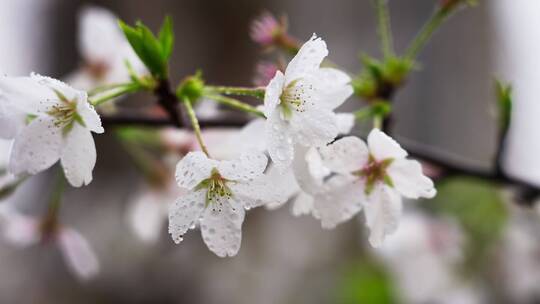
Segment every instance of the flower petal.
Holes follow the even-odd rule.
[[[96,150],[93,138],[89,130],[83,127],[79,123],[74,123],[73,128],[65,136],[65,146],[62,151],[61,162],[66,178],[73,187],[80,187],[84,185],[88,185],[92,180],[92,174],[96,161]]]
[[[368,136],[368,140],[367,140],[370,152],[377,160],[381,161],[389,158],[398,159],[403,158],[407,156],[407,152],[393,139],[378,129],[373,129]]]
[[[344,222],[350,219],[362,209],[362,203],[365,199],[363,183],[357,179],[351,179],[348,177],[338,175],[330,179],[325,186],[326,191],[320,193],[315,196],[314,207],[314,213],[321,221],[322,227],[326,229],[333,229],[339,224]]]
[[[49,110],[51,106],[57,103],[58,98],[52,89],[43,84],[37,79],[33,77],[0,77],[0,90],[2,97],[2,103],[7,104],[11,107],[28,114],[35,114],[44,113]]]
[[[321,108],[308,108],[304,113],[296,113],[291,117],[290,121],[294,136],[297,142],[302,145],[311,147],[313,146],[317,147],[322,146],[332,141],[338,134],[338,130],[336,114],[329,110]]]
[[[207,190],[191,191],[182,196],[173,204],[169,208],[169,226],[168,230],[172,237],[175,243],[179,244],[183,239],[183,235],[192,227],[194,227],[201,216],[205,207],[205,203]]]
[[[277,191],[282,193],[282,195],[287,198],[284,200],[272,201],[265,204],[265,207],[270,210],[274,210],[280,208],[284,204],[293,196],[300,190],[293,173],[292,170],[286,170],[283,174],[274,166],[270,166],[270,167],[265,174],[267,177],[268,183],[277,189]]]
[[[261,176],[266,168],[268,162],[268,158],[264,153],[258,152],[244,152],[238,159],[227,161],[222,161],[218,162],[218,170],[221,176],[227,179],[235,181],[247,181],[257,177]]]
[[[300,49],[294,58],[289,63],[285,72],[286,84],[287,84],[294,80],[304,77],[317,71],[324,58],[328,55],[328,52],[326,44],[321,38],[319,38],[314,34]]]
[[[36,117],[29,125],[24,128],[15,139],[12,148],[10,157],[9,168],[10,172],[16,175],[24,173],[35,174],[51,167],[61,157],[63,139],[62,136],[62,130],[56,126],[52,118],[46,117]]]
[[[314,148],[309,148],[301,146],[295,146],[295,156],[292,165],[292,170],[297,183],[300,188],[307,193],[314,194],[321,190],[324,177],[328,174],[327,170],[318,159],[318,151]]]
[[[240,202],[236,201],[234,197],[230,199],[222,198],[221,202],[215,202],[216,206],[208,206],[205,211],[200,223],[202,236],[204,241],[210,250],[220,257],[233,256],[237,254],[241,244],[241,227],[244,220],[245,212]]]
[[[8,105],[5,101],[0,92],[0,138],[7,139],[13,139],[25,125],[26,115],[25,113],[15,108]]]
[[[104,128],[102,126],[101,120],[94,108],[87,100],[86,93],[81,98],[83,99],[78,100],[77,107],[77,112],[81,117],[87,129],[96,133],[100,134],[104,132]]]
[[[337,113],[336,115],[337,123],[339,134],[349,134],[354,126],[355,124],[355,118],[354,114],[348,113]]]
[[[292,214],[295,216],[307,215],[311,213],[313,211],[314,207],[314,197],[304,192],[300,192],[297,197],[296,197],[292,203]]]
[[[320,149],[320,153],[325,166],[331,170],[338,173],[347,174],[359,170],[364,167],[368,160],[369,156],[369,152],[366,144],[359,137],[349,136],[340,139],[329,145]]]
[[[294,157],[294,151],[293,142],[287,122],[281,119],[280,114],[276,110],[267,120],[265,131],[267,143],[266,143],[270,157],[280,172],[284,172],[290,165]]]
[[[202,181],[210,177],[212,170],[217,165],[215,161],[208,159],[206,155],[202,152],[198,151],[196,152],[190,152],[177,164],[176,169],[176,180],[179,186],[188,189],[192,189],[198,185]]]
[[[87,240],[78,232],[72,229],[64,228],[59,233],[59,245],[62,253],[71,271],[81,280],[87,280],[93,278],[98,274],[100,266],[96,255]]]
[[[273,179],[266,175],[262,175],[257,178],[246,182],[231,184],[230,187],[233,193],[233,196],[237,197],[243,204],[244,208],[252,208],[267,204],[281,205],[286,202],[289,197],[290,186],[283,183],[272,183]]]
[[[392,162],[392,163],[387,170],[397,191],[402,195],[408,198],[417,199],[420,197],[431,198],[436,195],[436,190],[434,187],[433,181],[423,174],[421,165],[418,161],[405,159],[400,159]]]
[[[338,107],[345,102],[345,100],[353,94],[353,89],[350,83],[351,79],[347,74],[339,70],[332,68],[321,68],[316,71],[314,76],[316,79],[317,89],[320,93],[320,98],[322,105],[332,110]]]
[[[369,194],[364,205],[367,225],[370,229],[370,234],[369,241],[373,247],[380,247],[386,236],[396,231],[399,223],[399,219],[402,211],[402,202],[398,192],[384,185],[379,185],[374,188],[373,192]]]
[[[161,192],[155,191],[147,188],[145,192],[139,193],[131,205],[128,215],[128,223],[138,238],[144,242],[150,243],[154,243],[158,240],[164,224],[167,212],[167,207],[169,202],[167,199],[168,197]]]
[[[266,88],[264,100],[264,113],[267,118],[271,116],[276,108],[280,102],[280,97],[282,94],[285,82],[285,77],[281,71],[277,71],[275,75],[267,86]]]

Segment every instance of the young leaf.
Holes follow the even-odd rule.
[[[170,16],[167,16],[165,19],[158,36],[161,45],[162,53],[162,59],[168,60],[172,54],[174,43],[174,37],[172,20]]]
[[[155,78],[164,79],[168,77],[168,60],[170,53],[172,50],[172,21],[165,21],[165,23],[160,34],[160,39],[158,40],[148,27],[141,22],[137,22],[134,28],[119,20],[119,24],[125,35],[128,41],[137,55],[146,66]],[[167,54],[168,52],[168,56],[163,56]]]

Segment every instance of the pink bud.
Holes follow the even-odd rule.
[[[260,16],[253,21],[250,28],[250,35],[253,41],[257,42],[263,46],[270,46],[274,41],[277,36],[281,34],[283,27],[277,19],[273,15],[268,12],[263,12]]]

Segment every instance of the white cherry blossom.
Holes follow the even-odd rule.
[[[189,191],[177,200],[171,207],[169,211],[169,232],[176,243],[180,243],[183,239],[183,235],[191,228],[195,228],[199,223],[204,241],[210,250],[220,257],[233,256],[237,254],[241,243],[241,228],[245,214],[244,209],[248,209],[268,203],[286,199],[281,192],[269,183],[269,178],[263,174],[267,166],[267,157],[263,154],[255,152],[246,152],[237,159],[233,160],[220,161],[209,159],[203,152],[190,152],[177,164],[176,178],[179,186]]]
[[[87,6],[79,13],[79,51],[82,57],[83,61],[82,67],[69,76],[66,81],[76,88],[86,90],[91,90],[101,85],[130,82],[130,76],[125,64],[128,61],[136,73],[142,74],[147,72],[146,68],[139,58],[135,54],[118,25],[118,17],[107,9],[94,6]]]
[[[24,113],[25,123],[18,123],[9,134],[2,134],[4,138],[10,139],[14,138],[8,167],[10,172],[16,175],[35,174],[47,169],[60,160],[66,177],[70,184],[76,187],[89,184],[92,180],[92,173],[96,160],[96,153],[94,141],[91,132],[100,133],[104,132],[99,116],[89,103],[85,92],[76,90],[57,80],[33,74],[29,77],[0,77],[0,104],[11,109],[15,114]],[[12,126],[13,120],[10,116],[4,117],[0,116],[0,129]]]
[[[61,225],[57,223],[49,223],[49,225],[45,225],[44,221],[34,217],[21,214],[10,206],[4,204],[0,206],[0,227],[3,239],[11,245],[21,248],[26,248],[44,242],[54,242],[60,250],[69,269],[75,276],[81,280],[87,280],[96,276],[99,272],[99,262],[95,253],[86,239],[75,229]]]
[[[397,229],[402,208],[402,196],[412,199],[425,198],[432,198],[436,193],[433,182],[422,173],[422,167],[418,161],[407,159],[407,152],[401,148],[398,143],[378,129],[373,129],[368,136],[368,144],[356,137],[345,137],[320,150],[326,167],[336,174],[329,181],[324,192],[316,197],[314,206],[324,228],[331,228],[351,218],[363,208],[365,208],[366,222],[371,231],[370,242],[374,247],[380,246],[386,235],[391,234]]]
[[[298,53],[291,61],[283,74],[279,70],[266,88],[264,103],[264,113],[267,118],[266,129],[266,136],[268,152],[272,160],[282,172],[293,162],[295,145],[308,146],[322,146],[333,140],[338,134],[338,121],[333,110],[343,103],[353,92],[350,83],[350,77],[341,71],[331,68],[320,68],[323,59],[329,54],[325,43],[322,39],[314,36],[302,46]]]

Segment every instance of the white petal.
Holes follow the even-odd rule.
[[[274,111],[280,102],[280,97],[282,93],[285,81],[284,75],[279,71],[277,71],[274,77],[267,86],[266,88],[264,100],[264,113],[267,118],[272,116]]]
[[[321,221],[322,227],[326,229],[333,229],[339,224],[344,222],[350,219],[358,213],[362,208],[362,204],[365,199],[364,190],[364,185],[360,180],[356,179],[352,180],[347,177],[341,176],[335,176],[328,181],[327,185],[325,185],[326,191],[315,196],[314,207],[314,213]]]
[[[87,240],[78,232],[72,229],[63,228],[59,233],[59,246],[70,269],[80,280],[87,280],[93,278],[98,274],[100,266],[96,255]]]
[[[336,114],[329,110],[322,108],[310,108],[305,111],[306,112],[293,114],[290,121],[293,132],[293,135],[298,143],[305,146],[313,146],[317,147],[322,146],[332,141],[338,134],[338,130]]]
[[[188,153],[176,166],[176,180],[179,186],[188,189],[192,189],[198,185],[202,181],[210,177],[213,168],[215,168],[217,164],[213,161],[207,158],[207,156],[202,152],[197,151]]]
[[[354,114],[348,113],[337,113],[336,115],[339,134],[349,134],[354,126],[355,124],[355,118]]]
[[[117,56],[118,49],[122,44],[124,40],[117,23],[118,18],[111,12],[105,9],[93,6],[89,6],[82,9],[79,19],[79,50],[86,61],[90,63],[99,63],[101,64],[108,63]]]
[[[129,224],[139,239],[148,243],[154,243],[158,240],[164,224],[166,217],[169,201],[167,201],[168,196],[158,191],[146,189],[147,190],[139,194],[132,203],[128,215]]]
[[[320,99],[322,104],[330,109],[334,109],[343,104],[345,100],[353,94],[353,87],[350,85],[351,79],[347,74],[339,70],[332,68],[321,68],[316,71],[314,76],[317,80],[317,89],[321,95]]]
[[[292,165],[292,170],[297,183],[300,188],[307,193],[314,194],[320,191],[323,182],[323,178],[327,175],[324,167],[316,163],[316,156],[311,155],[314,153],[318,154],[315,148],[308,148],[300,146],[295,146],[295,156]]]
[[[317,38],[315,34],[313,35],[300,49],[294,58],[289,63],[285,73],[286,82],[287,84],[292,81],[304,77],[309,74],[316,72],[323,60],[328,54],[326,43],[321,38]]]
[[[63,137],[61,128],[56,127],[52,118],[44,117],[36,117],[29,125],[25,127],[15,139],[12,147],[9,166],[10,172],[16,175],[24,173],[35,174],[49,168],[61,157]]]
[[[36,82],[38,85],[42,86],[45,90],[49,92],[49,96],[52,96],[50,101],[57,103],[59,99],[55,92],[56,91],[61,93],[69,100],[86,100],[87,96],[86,92],[74,89],[65,83],[59,80],[50,77],[44,76],[34,73],[32,73],[30,77],[32,81]],[[40,102],[43,103],[43,98],[48,96],[41,96],[40,98]]]
[[[271,203],[272,204],[282,204],[289,198],[288,194],[290,187],[281,183],[272,184],[273,179],[266,175],[262,175],[250,181],[230,184],[230,187],[233,193],[233,196],[242,202],[243,206],[248,209]]]
[[[268,183],[277,189],[286,198],[284,201],[275,201],[266,203],[265,206],[267,209],[272,210],[276,209],[280,207],[284,204],[293,196],[300,190],[293,173],[292,170],[286,170],[283,174],[274,166],[270,166],[265,175],[267,175]]]
[[[432,180],[423,174],[421,165],[418,161],[403,159],[400,159],[393,161],[387,170],[397,191],[407,198],[416,199],[420,197],[431,198],[436,195],[436,190],[432,181]]]
[[[15,108],[25,113],[32,114],[36,114],[43,113],[49,110],[51,106],[58,102],[58,98],[53,90],[34,77],[0,77],[0,90],[2,97],[2,103],[7,104],[11,107]]]
[[[10,106],[7,103],[3,98],[0,91],[0,138],[7,139],[12,139],[19,133],[21,129],[25,126],[26,114],[18,109]]]
[[[266,168],[268,161],[267,156],[260,152],[244,152],[238,159],[227,161],[222,161],[218,162],[218,170],[221,176],[227,179],[235,181],[247,181],[254,178],[261,176]]]
[[[220,257],[233,256],[237,254],[241,244],[241,227],[244,220],[245,212],[240,202],[236,201],[234,198],[230,199],[223,199],[215,203],[216,207],[211,205],[207,207],[200,222],[203,240],[210,250]]]
[[[81,117],[84,122],[85,126],[87,129],[96,133],[103,133],[104,131],[103,126],[102,128],[101,120],[99,116],[92,105],[87,101],[86,95],[85,93],[79,101],[78,99],[77,108],[77,112]]]
[[[307,215],[311,213],[313,211],[314,207],[314,197],[304,192],[300,192],[293,202],[292,213],[295,216]]]
[[[338,173],[350,173],[359,170],[364,167],[368,161],[369,155],[368,149],[364,141],[357,137],[349,136],[340,139],[329,145],[320,149],[321,156],[325,165],[331,170]]]
[[[174,241],[178,244],[183,240],[183,236],[191,227],[195,226],[202,214],[205,207],[206,197],[207,190],[191,191],[182,196],[173,204],[169,208],[169,227],[168,229]]]
[[[280,114],[277,110],[267,120],[265,131],[266,144],[270,157],[280,172],[284,172],[290,165],[294,157],[294,152],[293,141],[288,126],[287,122],[281,119]]]
[[[64,172],[66,178],[72,186],[77,187],[89,184],[92,180],[92,172],[96,162],[96,150],[93,138],[89,130],[77,123],[74,123],[73,127],[65,136],[65,146],[62,151],[61,162]]]
[[[380,161],[391,158],[396,159],[403,158],[407,156],[407,152],[393,139],[378,129],[373,129],[368,136],[368,143],[369,149],[371,153],[376,159]]]
[[[383,185],[378,185],[373,190],[373,192],[368,195],[365,205],[366,224],[370,229],[370,234],[369,241],[373,247],[380,247],[386,236],[396,231],[399,223],[399,219],[402,211],[402,203],[401,198],[395,190]]]
[[[238,135],[234,136],[233,142],[229,143],[239,147],[240,151],[245,151],[249,150],[261,152],[265,152],[267,150],[265,137],[260,135],[264,133],[266,122],[266,120],[257,118],[252,120],[245,126],[242,129]]]

